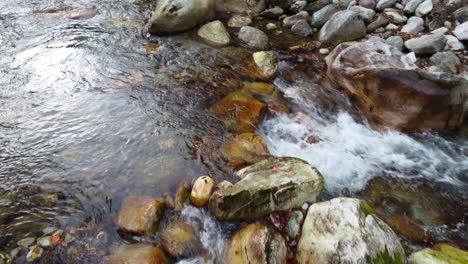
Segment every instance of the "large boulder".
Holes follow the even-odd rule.
[[[104,262],[106,264],[156,264],[154,263],[163,264],[168,264],[170,263],[165,254],[163,250],[157,247],[147,244],[140,243],[136,244],[128,245],[118,250],[111,255],[106,258]]]
[[[319,33],[319,40],[326,44],[332,45],[336,45],[340,43],[357,39],[364,37],[366,34],[367,29],[362,19],[358,13],[349,10],[345,10],[333,14],[329,20],[325,24],[321,29]]]
[[[164,34],[181,32],[192,28],[201,23],[214,19],[215,13],[215,0],[159,0],[157,6],[149,23],[149,32],[155,34]]]
[[[117,221],[119,226],[127,231],[146,235],[153,233],[157,230],[160,220],[163,216],[165,205],[161,200],[150,197],[142,196],[128,196],[122,203],[121,210],[120,210]]]
[[[266,1],[264,0],[216,0],[216,8],[218,11],[225,12],[237,12],[242,13],[250,10],[257,13],[262,11],[265,9],[266,5]]]
[[[316,263],[332,263],[336,264],[353,263],[389,263],[402,264],[406,261],[403,249],[396,234],[381,220],[375,215],[371,207],[363,201],[351,198],[336,198],[329,201],[313,204],[309,209],[302,230],[302,235],[297,247],[297,262],[301,264],[310,263],[311,259]]]
[[[379,38],[373,38],[365,42],[354,44],[350,46],[343,44],[337,47],[326,59],[328,69],[327,73],[329,77],[335,80],[348,94],[358,107],[368,119],[369,123],[375,127],[388,127],[402,131],[419,131],[431,129],[454,129],[462,124],[467,103],[468,91],[468,85],[465,79],[448,74],[441,73],[437,74],[429,73],[419,69],[410,59],[394,47],[388,45]]]
[[[286,244],[282,236],[272,228],[262,223],[257,222],[249,225],[243,228],[234,235],[230,242],[226,253],[227,259],[227,264],[249,263],[264,264],[284,264],[287,260],[287,251]]]
[[[455,247],[449,244],[443,243],[434,245],[432,248],[426,248],[414,253],[410,256],[409,261],[412,264],[459,264],[468,263],[468,252]]]
[[[277,157],[267,159],[240,170],[235,175],[242,180],[225,189],[216,191],[210,198],[208,205],[209,211],[219,219],[231,220],[238,219],[247,219],[263,217],[275,211],[287,210],[293,208],[297,208],[306,202],[316,202],[324,188],[324,179],[320,172],[305,161],[300,159],[289,157]]]

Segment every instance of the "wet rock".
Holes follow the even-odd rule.
[[[345,10],[333,14],[329,21],[322,27],[319,33],[319,40],[323,43],[332,45],[336,45],[340,43],[357,39],[364,37],[366,34],[366,27],[364,23],[360,17],[357,13],[349,10]]]
[[[439,51],[443,50],[446,44],[447,40],[444,35],[438,34],[434,34],[436,35],[427,35],[417,38],[415,38],[405,41],[405,47],[410,50],[416,53],[417,54],[433,54]]]
[[[278,59],[274,51],[260,51],[258,52],[253,53],[253,60],[257,68],[257,70],[262,78],[263,79],[269,80],[275,78],[278,73]]]
[[[216,9],[219,11],[226,12],[231,12],[244,13],[249,11],[258,13],[264,10],[266,6],[266,1],[264,0],[216,0]]]
[[[443,71],[446,72],[450,73],[455,74],[458,72],[458,67],[460,67],[461,63],[459,59],[453,52],[448,51],[446,52],[438,52],[432,56],[431,55],[430,61],[436,66]]]
[[[323,26],[330,18],[332,15],[339,11],[339,8],[332,4],[326,6],[314,13],[313,13],[311,21],[311,25],[318,28]]]
[[[458,25],[453,31],[453,33],[459,40],[464,41],[468,40],[468,21],[462,24]]]
[[[187,30],[192,28],[199,24],[213,19],[215,15],[215,4],[213,0],[195,0],[191,1],[177,0],[162,0],[157,2],[157,6],[149,22],[149,32],[155,34],[175,33]]]
[[[28,262],[32,262],[37,259],[41,257],[44,251],[44,249],[38,246],[33,246],[28,253],[27,252],[26,258]]]
[[[262,82],[250,82],[252,83],[248,83],[243,86],[242,91],[246,92],[256,97],[265,102],[277,101],[281,95],[280,93],[274,84],[270,83]]]
[[[251,164],[256,162],[267,155],[269,155],[269,152],[266,143],[262,137],[254,133],[244,133],[234,137],[223,145],[220,150],[221,156],[232,163],[237,164],[241,164],[246,163]]]
[[[404,9],[404,13],[409,15],[413,14],[416,10],[416,8],[425,0],[410,0],[406,5]]]
[[[305,161],[296,158],[284,157],[279,158],[270,158],[240,170],[235,175],[242,180],[232,186],[225,189],[216,191],[210,198],[208,206],[210,212],[218,218],[227,220],[255,218],[261,217],[269,214],[275,211],[286,210],[293,208],[299,208],[304,202],[315,202],[320,195],[324,187],[324,178],[318,171]]]
[[[296,14],[304,10],[307,4],[307,1],[303,0],[297,0],[292,3],[293,4],[289,7],[289,11]]]
[[[465,104],[465,96],[468,92],[468,87],[465,80],[454,76],[446,75],[433,75],[421,70],[406,56],[397,49],[386,44],[377,38],[373,38],[365,42],[354,44],[350,46],[342,44],[333,51],[326,59],[328,68],[327,75],[338,83],[348,94],[374,127],[389,127],[402,131],[418,131],[430,129],[451,129],[460,126],[463,121],[464,111],[461,106]],[[452,109],[458,109],[455,113]]]
[[[52,242],[52,238],[53,237],[48,236],[44,237],[38,238],[37,243],[37,245],[43,248],[50,248],[54,246]]]
[[[217,21],[213,21],[204,25],[199,29],[197,33],[200,38],[201,38],[207,43],[211,45],[218,46],[225,46],[229,44],[230,42],[230,36],[228,32],[226,30],[222,22],[218,20]]]
[[[398,12],[394,11],[388,11],[390,12],[385,12],[386,16],[390,18],[393,23],[398,24],[403,24],[408,20],[406,16],[400,15]]]
[[[416,34],[420,32],[424,29],[424,21],[422,18],[418,17],[411,17],[408,21],[406,25],[401,29],[401,32],[409,34]]]
[[[195,233],[194,228],[180,219],[176,219],[178,220],[173,221],[166,227],[164,229],[162,233],[163,246],[166,252],[170,255],[174,257],[188,257],[193,256],[195,252],[199,251],[201,247],[200,243]]]
[[[226,255],[227,257],[227,264],[247,263],[270,264],[282,264],[287,262],[287,251],[286,244],[281,235],[272,228],[262,223],[257,222],[249,225],[243,228],[234,235],[229,244]]]
[[[189,186],[190,188],[188,181],[185,180],[181,182],[177,189],[175,196],[174,209],[178,211],[182,210],[185,206],[190,197],[189,190]]]
[[[46,227],[42,229],[42,231],[44,235],[48,235],[54,233],[57,229],[56,227],[50,226],[48,227]]]
[[[431,263],[438,264],[436,263],[445,264],[457,264],[468,263],[468,252],[455,247],[449,244],[445,243],[440,243],[435,245],[431,248],[426,248],[412,254],[409,259],[409,264],[426,264]]]
[[[160,220],[163,216],[165,207],[164,203],[157,199],[151,197],[141,196],[128,196],[122,203],[121,210],[120,210],[117,221],[119,226],[127,231],[146,235],[154,233],[157,230]]]
[[[231,182],[225,180],[221,182],[217,185],[218,190],[219,189],[225,189],[233,185]]]
[[[302,11],[294,15],[287,17],[283,20],[283,25],[286,27],[291,27],[296,23],[302,20],[307,21],[311,18],[310,17],[307,11]]]
[[[388,225],[376,216],[370,206],[363,201],[357,199],[347,198],[336,198],[329,201],[312,204],[309,209],[303,226],[301,239],[298,244],[297,254],[297,258],[298,263],[308,263],[311,258],[318,263],[405,263],[405,258],[403,249],[398,238]]]
[[[467,21],[468,21],[468,6],[464,6],[464,7],[457,9],[452,15],[452,16],[454,20],[460,22],[458,23],[463,23]]]
[[[321,49],[319,49],[319,53],[323,55],[327,55],[330,51],[329,49],[323,48]]]
[[[394,5],[397,1],[398,0],[381,0],[377,2],[376,9],[379,10],[385,10],[383,9],[388,8]]]
[[[359,14],[362,19],[367,22],[371,22],[375,14],[375,11],[371,9],[366,8],[359,6],[352,6],[349,10],[353,11]]]
[[[402,38],[399,36],[392,36],[388,38],[384,41],[389,45],[395,47],[399,50],[402,51],[404,46],[404,42]]]
[[[170,263],[163,250],[159,248],[152,245],[141,243],[136,244],[127,245],[111,255],[106,258],[103,264],[156,264],[154,263],[163,264],[168,264]]]
[[[269,30],[274,30],[278,28],[278,26],[277,26],[273,23],[269,23],[267,24],[266,25],[266,29]]]
[[[227,25],[230,27],[241,27],[250,25],[252,23],[252,19],[248,16],[244,15],[234,15],[228,20]]]
[[[302,37],[306,37],[312,34],[313,32],[313,31],[308,22],[307,22],[303,20],[299,21],[292,26],[291,30],[293,33],[294,34]]]
[[[367,30],[368,33],[374,32],[376,29],[387,25],[389,22],[390,21],[386,18],[382,16],[378,16],[376,20],[368,25]]]
[[[236,91],[228,95],[214,104],[211,108],[211,112],[223,120],[226,127],[230,130],[237,133],[254,132],[261,121],[266,110],[266,104],[258,100],[252,96],[242,91]]]
[[[245,26],[240,29],[239,35],[239,39],[245,43],[249,46],[253,48],[262,49],[268,49],[270,46],[269,40],[267,35],[262,31],[256,28],[248,26]]]
[[[307,6],[305,10],[308,11],[309,14],[316,12],[327,5],[332,4],[332,0],[316,0],[318,1],[313,1]]]
[[[37,239],[33,237],[30,237],[22,239],[17,242],[17,245],[23,247],[27,247],[31,246],[35,241]]]
[[[299,233],[300,231],[301,223],[303,220],[304,216],[300,210],[296,210],[292,212],[292,216],[289,218],[287,226],[287,233],[290,238],[294,240]]]
[[[391,227],[400,235],[413,242],[422,243],[433,240],[432,234],[424,229],[424,223],[416,219],[412,219],[404,215],[391,215],[385,222]]]
[[[432,0],[424,0],[416,9],[415,14],[420,17],[424,16],[431,12],[433,8],[433,5]]]
[[[207,176],[200,176],[195,182],[192,188],[191,194],[190,195],[190,199],[191,203],[197,207],[201,207],[204,206],[210,197],[212,191],[214,186],[214,181],[211,177]]]
[[[445,47],[444,50],[459,51],[464,50],[465,48],[462,42],[460,41],[455,37],[451,35],[446,35],[447,42]]]
[[[271,8],[263,11],[260,15],[264,17],[271,18],[277,18],[284,14],[284,10],[281,8],[277,6],[273,7],[275,8]]]
[[[375,9],[376,5],[376,2],[373,0],[358,0],[358,4],[363,7],[371,9]]]

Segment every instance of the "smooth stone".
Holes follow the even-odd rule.
[[[293,34],[303,37],[306,37],[312,35],[313,31],[308,22],[304,21],[305,20],[301,20],[297,22],[292,26],[291,30]]]
[[[424,16],[428,14],[432,11],[433,7],[433,5],[432,0],[424,0],[416,9],[415,14],[420,17]]]
[[[345,10],[333,14],[329,21],[326,22],[324,26],[320,29],[319,36],[319,41],[325,44],[336,45],[340,43],[355,40],[364,37],[366,34],[366,27],[361,17],[355,12],[349,10]]]
[[[320,50],[319,48],[319,53],[323,55],[325,55],[329,53],[331,51],[329,49],[325,48],[321,48]]]
[[[64,240],[66,243],[70,243],[76,239],[75,237],[68,233],[66,233],[65,236]]]
[[[48,235],[51,234],[57,230],[57,228],[52,226],[48,226],[50,227],[44,227],[46,228],[42,229],[42,231],[44,235]]]
[[[374,0],[358,0],[358,4],[363,7],[371,9],[375,9],[376,3]]]
[[[307,21],[311,18],[310,17],[307,11],[300,11],[300,12],[294,15],[287,17],[283,20],[283,26],[286,27],[291,27],[296,23],[301,20]]]
[[[388,24],[385,28],[385,30],[392,31],[394,31],[398,29],[398,26],[394,24]]]
[[[446,243],[440,243],[435,245],[431,248],[426,248],[422,250],[416,252],[411,255],[409,259],[409,264],[459,264],[468,263],[468,252],[464,250],[458,248]]]
[[[252,23],[252,19],[248,16],[242,15],[234,15],[228,20],[227,25],[230,27],[241,27],[250,25]]]
[[[270,30],[274,30],[278,28],[278,26],[277,26],[273,23],[270,23],[266,24],[266,29],[272,31]]]
[[[281,8],[277,6],[276,7],[265,10],[259,14],[263,17],[272,18],[277,18],[284,14],[284,10]]]
[[[359,6],[352,6],[349,10],[353,11],[359,14],[363,20],[367,22],[371,22],[376,12],[374,10],[366,8]]]
[[[297,0],[293,2],[289,8],[289,11],[293,13],[297,13],[304,10],[307,4],[307,1],[301,0],[302,1],[297,1]]]
[[[372,208],[365,202],[357,199],[349,198],[336,198],[329,201],[316,203],[312,204],[308,210],[303,226],[301,238],[298,244],[296,257],[297,263],[302,264],[310,263],[310,260],[314,260],[314,263],[332,263],[337,264],[360,263],[387,263],[402,264],[406,263],[405,254],[398,237],[390,227],[383,221],[376,216]]]
[[[385,32],[385,28],[381,27],[380,27],[375,30],[373,31],[376,33],[381,33]]]
[[[238,135],[228,141],[221,146],[220,151],[222,158],[231,162],[235,164],[245,164],[243,163],[251,164],[256,162],[260,160],[261,158],[270,154],[267,147],[266,143],[262,137],[254,133],[244,133],[239,135]]]
[[[422,26],[424,25],[424,21],[421,17],[413,16],[409,18],[407,22],[407,24],[420,24]]]
[[[38,246],[34,246],[36,247],[32,247],[29,252],[28,252],[26,256],[26,260],[29,262],[33,262],[36,259],[41,257],[44,251],[44,249]]]
[[[456,9],[462,7],[465,3],[466,5],[466,0],[449,0],[446,2],[446,6],[450,8]]]
[[[332,15],[339,11],[339,8],[332,4],[330,4],[317,11],[312,14],[311,25],[313,27],[321,27],[329,20]]]
[[[408,19],[407,17],[399,14],[399,13],[392,11],[390,12],[385,12],[386,15],[390,18],[393,23],[400,24],[404,24]]]
[[[393,6],[397,1],[398,0],[381,0],[377,2],[376,7],[377,10],[382,10],[389,7]]]
[[[454,20],[460,22],[458,23],[463,23],[468,21],[468,6],[465,6],[458,9],[454,12],[453,12],[452,16]]]
[[[200,24],[213,19],[215,16],[215,2],[212,0],[194,0],[190,1],[180,0],[162,0],[157,2],[157,6],[149,22],[149,32],[155,34],[163,34],[181,32],[192,28]]]
[[[407,54],[406,55],[405,57],[409,59],[412,63],[416,63],[417,59],[415,52],[411,52]]]
[[[30,237],[22,239],[17,242],[17,245],[23,247],[28,247],[32,245],[36,240],[37,239],[33,237]]]
[[[107,244],[108,240],[109,240],[109,236],[107,232],[103,231],[100,232],[96,235],[95,239],[98,244],[103,245]]]
[[[240,29],[238,38],[249,46],[253,48],[262,49],[268,49],[270,46],[269,40],[267,35],[262,31],[256,28],[248,26],[245,26]]]
[[[443,34],[447,33],[449,29],[445,27],[441,27],[439,28],[432,31],[431,30],[431,34]]]
[[[160,200],[145,196],[129,196],[124,199],[118,216],[117,223],[120,227],[130,232],[132,232],[145,235],[154,233],[158,229],[159,223],[163,215],[165,208],[165,204]]]
[[[230,36],[226,29],[221,21],[217,20],[211,22],[204,25],[199,29],[197,33],[200,38],[201,38],[207,43],[211,45],[218,46],[225,46],[229,44],[230,42]]]
[[[402,51],[404,46],[404,42],[402,38],[399,36],[391,36],[385,40],[386,43],[397,48],[398,50]]]
[[[404,9],[404,13],[409,15],[414,13],[416,10],[416,8],[425,0],[410,0],[406,5]]]
[[[201,207],[205,205],[209,198],[213,189],[215,183],[214,182],[213,178],[212,178],[208,176],[200,176],[195,182],[192,188],[192,190],[190,196],[190,200],[193,205],[197,207]]]
[[[446,46],[445,46],[444,50],[459,51],[461,51],[465,49],[464,44],[455,37],[450,35],[445,35],[447,40]]]
[[[261,222],[255,222],[257,223],[250,224],[238,231],[232,238],[229,243],[226,253],[227,264],[251,263],[260,264],[282,264],[287,262],[287,251],[286,244],[283,237],[274,229]]]
[[[444,35],[437,34],[435,35],[427,35],[417,38],[415,38],[405,41],[405,47],[419,55],[420,54],[433,54],[439,51],[443,50],[446,44],[447,40]]]
[[[369,33],[373,32],[378,28],[386,26],[389,22],[390,21],[386,18],[382,16],[378,16],[376,20],[369,24],[367,28],[367,32]]]
[[[279,71],[278,63],[278,59],[275,52],[271,51],[260,51],[258,52],[253,53],[253,60],[256,66],[257,70],[263,79],[269,80],[275,78]]]
[[[424,28],[423,23],[407,23],[401,30],[401,32],[404,33],[412,35],[417,34],[424,30]]]
[[[444,23],[444,27],[449,28],[447,29],[451,29],[453,25],[452,24],[450,21],[445,21]]]
[[[215,0],[216,2],[216,10],[222,12],[245,13],[251,12],[258,13],[264,10],[266,6],[266,1],[264,0]]]
[[[404,8],[404,6],[402,4],[398,3],[397,3],[393,6],[396,6],[394,7],[400,10],[403,10]]]
[[[442,70],[442,71],[450,73],[455,74],[458,72],[458,67],[462,66],[461,65],[461,62],[459,58],[453,52],[449,51],[444,51],[446,52],[438,52],[434,54],[434,55],[430,57],[430,61],[436,66]]]
[[[127,245],[113,253],[104,260],[104,264],[156,264],[168,264],[170,263],[164,252],[161,248],[149,244],[139,243],[135,244]]]
[[[52,237],[48,236],[44,237],[38,238],[37,243],[37,245],[43,248],[50,248],[54,246],[52,242],[51,241]]]
[[[468,21],[459,25],[453,30],[453,34],[461,41],[465,41],[468,40]]]
[[[305,10],[308,11],[309,14],[316,12],[327,5],[332,4],[332,0],[318,0],[316,1],[311,1],[311,3],[307,6]]]

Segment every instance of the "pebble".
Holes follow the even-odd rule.
[[[269,23],[267,24],[266,25],[266,29],[269,30],[273,30],[279,28],[273,23]]]
[[[445,27],[450,29],[451,27],[452,29],[452,23],[449,21],[445,21],[444,24]]]
[[[42,231],[44,235],[48,235],[51,234],[57,230],[57,228],[50,226],[48,227],[44,227],[46,228],[42,229]]]
[[[66,243],[70,243],[75,240],[75,237],[70,234],[66,233],[65,236],[64,240]]]
[[[41,257],[44,250],[40,247],[38,246],[34,246],[36,247],[31,247],[29,252],[28,252],[26,257],[28,262],[31,262],[40,257]]]
[[[432,11],[433,7],[433,3],[432,0],[426,0],[420,4],[416,9],[416,15],[420,17],[424,16]]]
[[[430,32],[433,34],[444,34],[448,32],[448,29],[445,27],[441,27],[437,29],[436,29]]]
[[[291,30],[294,34],[299,36],[306,37],[312,34],[313,33],[312,29],[307,21],[301,20],[297,22],[292,26]]]
[[[397,3],[395,4],[395,8],[396,8],[400,10],[401,10],[405,7],[401,4],[399,3]]]
[[[394,24],[388,24],[385,28],[385,30],[392,31],[397,30],[398,28],[398,26]]]
[[[379,10],[382,10],[389,7],[393,6],[397,1],[398,0],[379,0],[381,1],[377,2],[376,8]]]
[[[25,238],[18,241],[17,244],[18,246],[27,247],[31,246],[35,241],[36,239],[33,237],[27,237],[29,238]]]
[[[49,236],[45,236],[47,237],[42,237],[37,240],[37,245],[38,245],[43,248],[49,248],[53,246],[52,242],[51,241],[51,237]]]
[[[381,27],[377,28],[374,32],[377,33],[381,33],[385,32],[385,28]]]
[[[401,15],[398,13],[394,11],[385,12],[385,14],[390,18],[393,23],[399,24],[403,24],[409,19],[405,16]]]
[[[319,53],[323,55],[325,55],[329,53],[331,51],[329,49],[325,48],[321,48],[320,50],[319,48]]]
[[[250,25],[252,22],[251,18],[247,16],[238,15],[234,15],[228,20],[227,25],[230,27],[241,27]]]

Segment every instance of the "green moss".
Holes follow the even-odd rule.
[[[361,210],[365,213],[366,216],[370,214],[375,214],[374,210],[367,202],[363,201],[362,201],[360,205]]]
[[[403,264],[405,263],[405,259],[404,255],[396,253],[392,256],[386,248],[384,252],[379,255],[374,259],[373,259],[369,256],[367,256],[367,263],[370,264]]]

